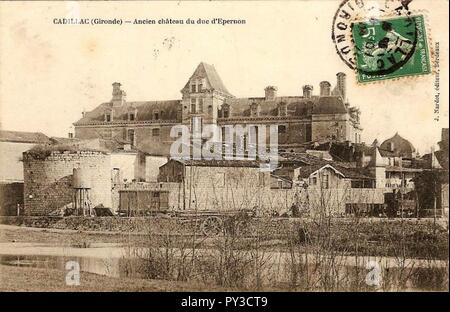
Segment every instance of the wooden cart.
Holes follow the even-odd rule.
[[[169,214],[174,217],[179,218],[182,223],[197,223],[199,226],[202,233],[206,236],[215,236],[222,233],[231,232],[238,235],[244,233],[250,226],[251,218],[255,216],[255,212],[253,210],[243,209],[241,210],[187,210],[171,211]]]

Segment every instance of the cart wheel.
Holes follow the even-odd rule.
[[[202,222],[201,226],[201,230],[204,235],[209,236],[214,236],[219,234],[222,230],[222,224],[223,224],[222,220],[218,217],[208,217]]]

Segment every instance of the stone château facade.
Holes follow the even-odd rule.
[[[198,66],[181,91],[182,95],[181,100],[146,101],[128,102],[119,82],[113,83],[112,101],[103,103],[90,112],[83,113],[83,117],[75,123],[75,137],[82,139],[100,138],[129,142],[135,147],[150,154],[169,155],[170,144],[176,139],[170,136],[171,128],[175,125],[183,124],[190,127],[196,122],[203,126],[207,124],[215,124],[221,127],[228,125],[278,125],[278,139],[279,149],[288,151],[297,150],[314,142],[329,140],[361,143],[361,129],[359,121],[360,110],[349,105],[346,96],[346,78],[344,73],[338,73],[336,85],[333,89],[328,81],[321,81],[319,95],[313,93],[313,85],[304,85],[300,96],[278,96],[276,86],[267,86],[263,97],[237,98],[228,91],[214,67],[202,62]]]

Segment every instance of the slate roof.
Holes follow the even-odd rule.
[[[302,96],[283,96],[279,97],[276,97],[272,100],[267,100],[263,97],[235,98],[226,99],[224,102],[230,106],[230,117],[251,117],[251,104],[258,104],[260,111],[259,116],[262,117],[278,116],[278,108],[282,102],[287,105],[287,116],[302,117],[309,117],[313,114],[319,115],[322,114],[345,114],[347,110],[340,97],[332,96],[313,96],[310,98],[306,98]]]
[[[127,102],[120,106],[114,106],[109,102],[103,103],[93,110],[85,113],[84,117],[73,124],[78,125],[97,123],[104,123],[104,115],[107,110],[113,110],[113,121],[108,123],[114,124],[115,123],[128,122],[128,112],[136,110],[136,114],[135,121],[147,121],[162,122],[177,121],[177,113],[181,100],[168,100],[166,101],[141,101]],[[156,120],[153,113],[157,111],[160,117]]]
[[[32,132],[12,131],[0,130],[0,141],[3,142],[8,142],[29,143],[33,143],[40,144],[49,143],[50,141],[49,137],[48,137],[44,134],[40,132]]]
[[[201,77],[205,77],[207,79],[211,89],[219,91],[227,95],[232,97],[231,93],[228,91],[217,72],[214,66],[203,62],[201,62],[197,67],[193,74],[188,81],[182,90],[183,93],[183,90],[189,89],[189,84],[192,77],[201,76]]]
[[[287,105],[287,116],[300,118],[309,117],[313,114],[317,115],[326,114],[343,114],[347,113],[347,108],[339,95],[323,96],[314,95],[311,97],[306,98],[302,96],[285,96],[267,100],[263,97],[235,98],[227,89],[213,65],[201,62],[181,91],[184,94],[189,92],[191,78],[202,77],[208,81],[203,87],[209,90],[217,90],[225,95],[225,103],[231,107],[229,118],[251,117],[251,112],[250,105],[254,103],[259,104],[260,109],[260,113],[259,117],[278,117],[278,108],[281,102]],[[128,121],[128,113],[136,108],[137,114],[135,120],[137,122],[153,122],[157,123],[166,122],[181,122],[180,117],[177,113],[181,107],[181,100],[167,100],[163,101],[142,101],[126,102],[122,105],[113,106],[111,102],[106,102],[101,104],[93,110],[85,113],[84,117],[74,123],[74,125],[99,124],[104,124],[105,112],[109,110],[113,110],[113,120],[108,124],[133,123]],[[159,117],[156,121],[154,117],[154,111],[159,111]]]

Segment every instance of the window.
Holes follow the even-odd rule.
[[[229,116],[229,110],[226,106],[223,110],[223,118],[228,118]]]
[[[203,126],[203,121],[201,117],[192,117],[191,122],[191,129],[193,133],[194,136],[198,135],[197,136],[201,137]]]
[[[328,189],[329,187],[329,175],[325,174],[321,177],[321,185],[322,189]]]
[[[154,112],[154,120],[159,120],[159,112]]]
[[[193,83],[191,86],[191,91],[192,93],[196,93],[197,92],[196,87],[195,83],[194,85]]]
[[[113,168],[112,173],[112,183],[115,184],[119,184],[120,182],[120,169],[118,168]]]
[[[110,113],[106,113],[105,116],[105,121],[107,122],[111,122],[111,114]]]
[[[258,103],[252,103],[251,106],[251,116],[254,117],[258,117],[260,112],[260,107]]]
[[[199,98],[198,101],[198,109],[200,113],[203,113],[203,98]]]
[[[201,92],[203,89],[203,85],[201,81],[198,85],[198,92]]]
[[[134,121],[135,119],[135,114],[134,113],[130,113],[129,115],[129,119],[130,121]]]
[[[130,142],[133,147],[135,144],[135,133],[134,129],[128,129],[127,132],[127,138]]]
[[[312,141],[312,129],[311,124],[307,124],[306,126],[305,124],[305,141],[308,142]]]
[[[310,177],[309,181],[310,179],[310,185],[316,185],[317,183],[317,177]]]
[[[284,125],[280,125],[279,127],[278,125],[278,130],[279,134],[283,134],[286,133],[286,126]]]
[[[213,109],[212,105],[209,105],[208,108],[208,114],[211,115],[213,114]]]
[[[152,136],[156,137],[154,136],[159,136],[160,134],[160,130],[159,128],[156,128],[152,129]]]
[[[196,114],[197,111],[196,107],[197,109],[197,99],[195,98],[191,98],[191,114]]]

